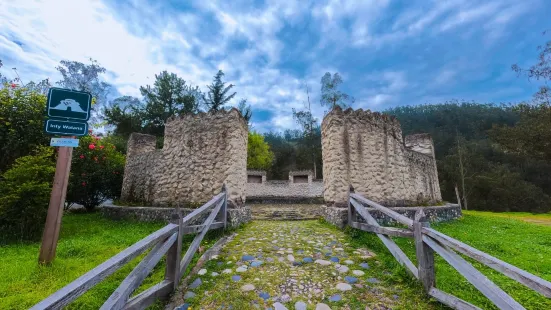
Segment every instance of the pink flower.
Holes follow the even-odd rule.
[[[95,150],[95,145],[94,144],[90,144],[89,147],[89,149],[93,150],[94,148]]]
[[[82,182],[82,186],[86,186],[86,182]]]
[[[11,85],[12,88],[16,88],[17,84],[13,83]]]
[[[84,159],[86,157],[83,155],[78,156],[82,159]]]
[[[102,145],[101,144],[100,149],[104,149],[104,146]]]

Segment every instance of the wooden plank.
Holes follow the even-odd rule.
[[[183,229],[183,234],[194,234],[200,232],[204,227],[204,225],[194,225],[190,226],[184,226]],[[210,225],[209,230],[212,230],[222,228],[224,227],[224,223],[222,222],[215,222]]]
[[[173,283],[169,281],[165,280],[157,284],[144,291],[130,299],[123,309],[128,310],[141,310],[146,308],[152,304],[158,299],[167,299],[172,291],[173,287]]]
[[[390,236],[394,237],[398,237],[413,238],[413,232],[409,230],[405,229],[390,227],[384,227],[371,225],[364,223],[355,222],[351,222],[350,226],[354,228],[359,229],[363,231],[376,233]]]
[[[351,194],[350,196],[355,199],[359,202],[366,204],[384,213],[395,220],[402,224],[406,225],[411,228],[413,224],[413,221],[407,217],[398,213],[372,201],[365,198],[357,194]]]
[[[142,253],[154,244],[160,239],[163,239],[172,234],[178,229],[178,225],[172,224],[168,225],[149,235],[106,261],[56,292],[32,307],[33,310],[44,309],[60,309],[83,294],[98,283],[122,267],[128,262]]]
[[[177,231],[178,237],[176,243],[171,247],[167,253],[166,257],[165,276],[165,280],[172,281],[174,285],[174,290],[176,290],[178,286],[181,276],[179,272],[179,264],[181,257],[181,253],[183,234],[183,228],[182,215],[179,207],[177,207],[171,218],[171,223],[177,223],[179,226],[178,233]]]
[[[202,206],[199,208],[194,210],[183,218],[182,221],[184,225],[195,219],[205,212],[211,207],[216,205],[216,203],[220,201],[225,195],[225,193],[219,193],[206,203]]]
[[[119,286],[105,302],[100,309],[105,310],[113,309],[115,310],[122,309],[127,302],[129,297],[135,289],[137,289],[142,282],[150,273],[164,255],[175,242],[178,238],[178,232],[176,232],[165,241],[163,242],[159,242],[132,271],[121,283]]]
[[[434,255],[431,248],[423,242],[423,235],[422,228],[430,226],[422,209],[421,209],[416,212],[413,226],[414,234],[414,239],[418,264],[419,281],[420,279],[426,292],[429,292],[430,289],[435,286],[435,278]]]
[[[386,236],[381,234],[376,234],[390,252],[401,265],[406,267],[406,270],[416,278],[418,279],[418,272],[417,268],[411,261],[407,256],[396,244],[392,239]],[[375,226],[380,226],[377,222],[362,205],[353,199],[349,200],[358,213],[365,219],[368,224]]]
[[[228,196],[226,184],[224,182],[222,189],[222,193],[224,193],[224,203],[221,210],[222,215],[221,216],[221,222],[223,222],[223,228],[226,229],[227,227],[227,204]]]
[[[422,240],[428,245],[470,282],[474,286],[500,309],[508,309],[515,310],[524,308],[510,296],[491,281],[459,255],[452,250],[441,245],[436,241],[425,235]]]
[[[189,247],[180,263],[180,274],[182,275],[187,267],[191,261],[195,253],[199,247],[202,240],[208,231],[210,226],[213,222],[218,212],[224,203],[222,199],[212,211],[208,218],[205,221],[201,233],[196,236]]]
[[[433,238],[442,244],[454,249],[460,253],[478,261],[491,268],[509,277],[551,299],[551,282],[547,281],[521,269],[498,259],[488,254],[474,248],[459,241],[430,228],[423,228],[423,233]]]
[[[447,306],[453,309],[460,310],[481,310],[481,308],[475,306],[465,301],[438,289],[433,287],[428,292],[428,294]]]

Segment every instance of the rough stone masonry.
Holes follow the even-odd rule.
[[[223,184],[227,186],[230,208],[244,208],[245,197],[248,130],[246,122],[236,109],[221,111],[214,113],[202,113],[171,118],[166,122],[163,149],[155,150],[156,137],[149,135],[133,133],[129,139],[121,199],[127,201],[139,202],[154,206],[198,206],[206,202],[221,191]]]
[[[432,203],[441,201],[441,196],[438,179],[433,143],[430,135],[426,134],[407,136],[403,140],[401,127],[397,119],[393,117],[378,113],[373,113],[369,111],[335,108],[324,117],[322,124],[322,144],[324,183],[324,200],[328,206],[346,206],[349,188],[352,184],[356,193],[363,195],[367,198],[389,206],[412,205],[423,203]]]

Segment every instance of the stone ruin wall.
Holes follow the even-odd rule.
[[[121,198],[124,201],[133,201],[155,206],[186,206],[203,204],[221,191],[223,184],[227,185],[230,207],[240,207],[244,205],[247,174],[246,170],[248,131],[247,124],[237,110],[233,109],[229,111],[221,111],[214,113],[203,113],[172,118],[166,121],[163,150],[155,150],[155,136],[133,133],[128,142],[127,158]]]
[[[434,154],[432,139],[426,134],[407,136],[404,141],[400,124],[394,117],[368,111],[336,108],[326,115],[322,123],[322,143],[324,182],[324,199],[328,205],[345,206],[347,201],[349,185],[353,186],[356,192],[372,200],[389,205],[409,205],[419,203],[432,203],[441,201],[441,197]]]

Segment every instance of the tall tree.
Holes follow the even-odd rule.
[[[241,99],[237,107],[240,113],[246,121],[249,128],[251,126],[250,123],[250,121],[252,117],[252,113],[251,106],[246,104],[247,100],[245,99]]]
[[[527,69],[523,69],[516,64],[512,65],[512,70],[516,72],[520,75],[526,76],[530,79],[536,78],[535,79],[543,82],[538,91],[534,95],[534,102],[537,104],[551,105],[551,90],[550,86],[551,82],[551,39],[542,46],[538,46],[538,50],[540,50],[538,57],[538,61]],[[543,35],[547,34],[543,31]]]
[[[320,102],[322,106],[328,106],[332,109],[338,106],[342,108],[346,108],[350,102],[350,104],[354,103],[354,98],[343,92],[338,89],[343,82],[343,81],[339,73],[334,73],[332,77],[330,72],[326,72],[324,76],[321,79],[321,98]]]
[[[145,105],[141,111],[143,122],[143,126],[146,132],[154,135],[161,136],[164,134],[164,126],[167,119],[172,116],[194,113],[198,112],[200,92],[197,86],[186,85],[186,81],[175,74],[164,71],[155,76],[155,81],[153,86],[148,85],[140,87],[140,92],[144,97]]]
[[[148,133],[144,131],[144,105],[139,99],[131,96],[123,96],[117,98],[110,102],[110,107],[104,109],[104,117],[107,124],[114,127],[113,132],[114,134],[123,138],[127,139],[132,132]]]
[[[305,104],[305,110],[299,111],[293,108],[292,110],[295,121],[301,126],[302,130],[302,143],[307,150],[311,157],[311,166],[313,170],[315,180],[317,177],[317,149],[321,147],[321,137],[316,134],[316,130],[318,126],[318,121],[313,115],[311,109],[310,97],[309,93],[309,89],[308,85],[305,85],[307,98],[307,102]]]
[[[495,126],[490,133],[493,138],[507,151],[519,155],[544,160],[551,164],[551,89],[549,86],[551,83],[551,40],[538,47],[540,51],[537,62],[528,69],[523,69],[516,65],[512,65],[512,69],[520,75],[524,75],[529,78],[533,78],[544,83],[533,96],[533,104],[520,104],[514,109],[521,117],[519,122],[514,126]]]
[[[203,100],[209,111],[217,111],[223,108],[223,106],[231,100],[236,94],[236,91],[228,95],[228,92],[234,87],[233,83],[226,86],[226,83],[221,80],[225,75],[222,70],[219,70],[217,74],[214,77],[212,84],[207,86],[209,90],[206,97],[203,94]]]
[[[252,169],[266,170],[270,168],[274,157],[274,155],[270,149],[269,145],[265,141],[263,136],[255,132],[249,132],[248,137],[247,168]]]
[[[107,95],[111,88],[111,85],[101,80],[101,75],[105,73],[106,69],[99,64],[96,60],[90,59],[91,64],[86,64],[76,61],[62,60],[56,69],[61,73],[63,79],[56,83],[61,87],[81,91],[85,91],[91,93],[94,98],[96,103],[101,104],[105,103]]]

